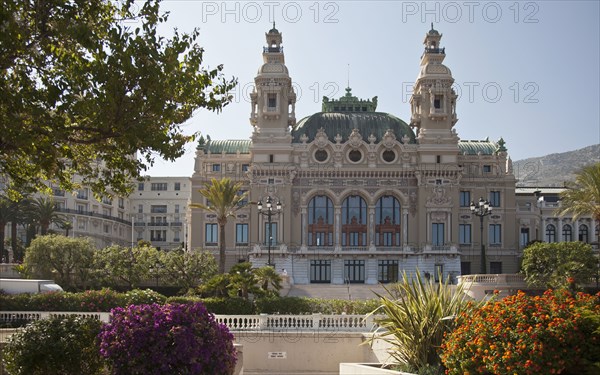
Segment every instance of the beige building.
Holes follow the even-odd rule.
[[[412,273],[418,269],[427,276],[437,277],[438,271],[453,278],[461,274],[480,272],[481,244],[485,244],[487,272],[495,273],[518,271],[519,233],[516,226],[515,181],[510,160],[502,139],[497,142],[487,140],[461,141],[454,127],[457,121],[456,94],[451,86],[454,81],[450,70],[444,65],[445,49],[440,47],[441,34],[432,28],[425,36],[423,54],[411,101],[411,120],[407,123],[391,114],[376,111],[377,97],[368,100],[358,99],[347,87],[346,95],[338,99],[324,97],[321,112],[296,120],[295,105],[296,97],[284,58],[281,33],[273,27],[266,35],[267,46],[263,50],[263,63],[255,79],[255,89],[251,96],[250,121],[253,132],[250,140],[211,140],[198,146],[192,182],[192,201],[201,202],[202,198],[197,191],[210,178],[230,177],[243,182],[252,203],[262,202],[262,212],[253,203],[240,211],[227,225],[227,265],[247,259],[257,266],[271,263],[279,270],[285,269],[295,283],[373,283],[395,281],[403,270]],[[218,227],[213,215],[193,209],[191,215],[190,247],[218,248]],[[493,214],[484,217],[482,231],[480,217],[472,214],[469,205],[482,197],[493,205]],[[267,200],[272,204],[271,216],[267,214]]]

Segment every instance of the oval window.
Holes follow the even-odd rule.
[[[396,153],[392,150],[387,150],[382,153],[382,157],[384,161],[389,163],[393,162],[396,158]]]
[[[319,162],[323,162],[327,160],[328,156],[328,152],[326,150],[320,149],[315,152],[314,155],[315,160]]]
[[[350,161],[355,162],[359,162],[362,158],[362,152],[358,150],[353,150],[348,153],[348,157]]]

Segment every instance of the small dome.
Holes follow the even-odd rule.
[[[258,71],[258,75],[271,74],[278,74],[283,73],[287,75],[289,74],[288,68],[283,64],[281,63],[266,63],[261,66]]]
[[[387,130],[392,130],[397,140],[399,140],[406,135],[410,138],[409,143],[415,143],[415,135],[411,128],[402,120],[390,114],[379,112],[319,112],[300,120],[292,130],[293,142],[297,143],[301,142],[300,138],[305,134],[308,138],[308,142],[314,140],[319,129],[323,128],[328,137],[331,142],[335,142],[334,139],[338,133],[343,138],[342,142],[346,142],[353,129],[357,129],[365,141],[372,133],[376,138],[376,143],[380,142]]]
[[[437,78],[445,78],[448,76],[452,76],[451,70],[443,64],[427,64],[422,66],[421,67],[420,72],[418,78],[429,77],[436,76],[440,76]]]

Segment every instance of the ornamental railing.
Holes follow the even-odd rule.
[[[231,332],[250,331],[263,331],[278,332],[295,331],[300,332],[304,331],[315,332],[370,332],[376,328],[375,317],[362,315],[329,314],[295,315],[262,314],[258,315],[215,315],[215,320],[229,328]],[[106,312],[54,312],[32,311],[0,311],[0,323],[22,323],[55,317],[65,317],[70,316],[91,317],[104,322],[110,322],[112,313]]]

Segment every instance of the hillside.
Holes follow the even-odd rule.
[[[513,162],[514,174],[518,181],[517,186],[545,187],[554,186],[563,186],[564,181],[573,180],[574,176],[578,169],[588,164],[600,162],[600,144],[590,146],[577,150],[561,153],[556,153],[543,156],[525,159]]]

